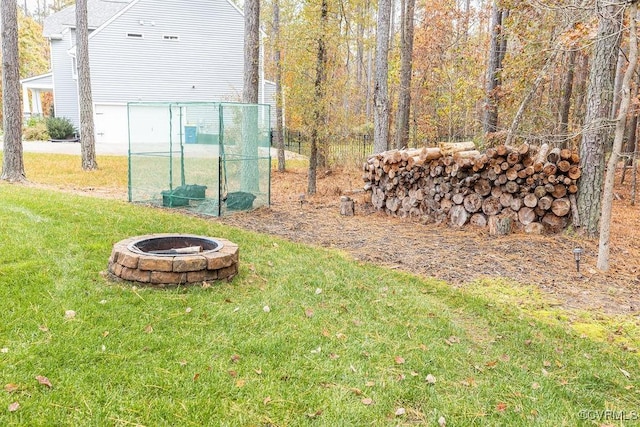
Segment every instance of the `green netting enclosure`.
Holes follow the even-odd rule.
[[[254,104],[200,102],[132,102],[128,104],[129,160],[128,195],[130,202],[148,203],[191,210],[203,214],[219,216],[231,211],[246,210],[262,206],[268,206],[270,202],[270,105]]]

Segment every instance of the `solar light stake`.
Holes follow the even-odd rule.
[[[576,267],[578,274],[580,271],[580,261],[583,250],[581,247],[576,247],[578,248],[574,248],[573,251],[574,258],[576,262]]]

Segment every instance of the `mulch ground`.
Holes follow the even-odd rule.
[[[318,179],[318,191],[315,196],[302,198],[307,185],[306,170],[294,170],[283,173],[274,173],[272,179],[272,203],[270,207],[224,217],[219,221],[246,229],[276,235],[294,241],[320,246],[337,248],[347,252],[357,259],[443,280],[455,286],[482,286],[478,278],[504,278],[526,285],[534,285],[563,307],[571,309],[599,310],[608,314],[637,314],[640,309],[640,206],[631,206],[629,202],[629,185],[617,186],[616,193],[620,199],[615,201],[612,228],[610,268],[606,273],[596,269],[598,242],[567,233],[537,236],[517,232],[507,236],[493,237],[484,229],[467,226],[460,229],[442,225],[424,224],[414,220],[389,217],[373,210],[363,201],[362,182],[357,171],[334,171]],[[345,193],[356,200],[356,211],[353,217],[341,216],[339,212],[340,197]],[[579,246],[585,249],[578,274],[573,256],[573,249]]]

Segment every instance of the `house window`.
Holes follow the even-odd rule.
[[[163,39],[166,40],[178,41],[179,40],[179,36],[177,35],[163,35]]]
[[[143,38],[143,34],[141,33],[127,33],[127,38],[132,38],[141,39]]]

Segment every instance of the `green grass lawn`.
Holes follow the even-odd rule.
[[[416,424],[437,425],[442,416],[449,426],[484,425],[593,425],[579,411],[640,411],[639,356],[614,345],[587,339],[568,327],[538,321],[521,310],[483,296],[455,291],[445,284],[354,261],[343,253],[297,244],[158,209],[0,183],[0,387],[0,425],[44,426],[123,425],[170,426],[235,425],[383,425]],[[102,277],[113,243],[128,237],[155,232],[183,232],[226,238],[240,245],[240,273],[232,282],[184,289],[158,290],[111,283]],[[606,423],[632,425],[634,421],[601,420]],[[52,387],[39,383],[37,376],[47,377]]]

